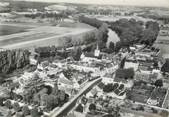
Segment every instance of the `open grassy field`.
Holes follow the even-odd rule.
[[[52,46],[50,45],[60,46],[64,44],[64,37],[72,37],[73,40],[77,39],[81,40],[84,36],[86,33],[95,32],[96,29],[92,27],[86,26],[83,24],[71,24],[76,26],[61,27],[55,26],[40,26],[32,28],[27,29],[27,32],[22,32],[14,34],[2,36],[0,36],[0,47],[3,48],[9,49],[24,48],[29,48],[43,46]]]
[[[18,26],[20,27],[16,26],[4,25],[0,25],[0,36],[12,34],[23,32],[25,32],[27,28],[26,27],[22,27]]]

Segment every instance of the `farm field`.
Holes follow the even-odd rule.
[[[71,24],[76,26],[73,27],[73,26],[62,27],[56,26],[39,26],[32,28],[27,29],[27,32],[22,32],[9,35],[0,36],[0,47],[3,48],[11,49],[22,48],[28,49],[33,47],[42,46],[48,46],[53,45],[58,46],[63,44],[64,42],[63,38],[66,37],[75,37],[72,39],[76,39],[84,37],[83,35],[87,34],[85,33],[95,32],[96,29],[92,27],[86,26],[83,24]]]
[[[159,107],[162,107],[163,102],[165,101],[164,99],[166,95],[167,90],[163,88],[156,88],[152,86],[142,85],[134,85],[134,87],[132,89],[130,95],[131,93],[130,99],[135,102],[144,103],[142,104],[147,104],[152,105],[150,104],[149,104],[149,100],[156,100],[157,98],[158,103],[156,104],[155,105]]]
[[[0,25],[0,36],[13,34],[22,32],[26,32],[27,27],[14,26],[8,25]]]

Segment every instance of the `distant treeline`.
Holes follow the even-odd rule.
[[[36,9],[42,11],[44,11],[44,7],[46,7],[50,5],[52,5],[52,3],[40,2],[32,2],[28,1],[30,2],[26,1],[17,1],[9,0],[5,0],[5,1],[10,3],[10,6],[9,6],[12,11],[21,11],[22,12],[27,10],[28,9]]]
[[[143,15],[138,15],[144,18],[151,18],[151,19],[163,21],[166,25],[167,24],[169,23],[169,16],[165,15],[159,15],[155,14],[157,15],[151,14],[141,14]]]
[[[103,22],[95,18],[90,18],[83,16],[79,16],[79,21],[90,25],[94,27],[99,28],[102,26]]]
[[[68,12],[62,13],[56,14],[58,13],[54,13],[42,12],[44,13],[37,12],[39,13],[29,14],[25,14],[25,17],[34,19],[35,18],[39,17],[43,19],[44,18],[53,18],[57,20],[59,20],[63,18],[67,18],[69,14]]]

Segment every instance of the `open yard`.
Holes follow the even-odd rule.
[[[145,84],[140,84],[142,83],[138,84],[139,83],[135,84],[132,88],[128,93],[128,99],[133,101],[136,102],[147,104],[149,99],[153,100],[157,100],[158,104],[155,105],[161,108],[163,103],[167,90],[163,88],[155,88],[154,86],[150,86],[149,84],[149,86]]]
[[[135,103],[136,102],[146,103],[148,99],[151,95],[152,90],[153,92],[154,87],[143,85],[134,85],[130,93],[131,97],[131,101],[132,99]]]

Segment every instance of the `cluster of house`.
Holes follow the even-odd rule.
[[[21,77],[17,78],[14,82],[19,82],[19,88],[16,89],[16,92],[21,94],[21,92],[24,92],[24,88],[26,87],[30,87],[28,86],[33,83],[33,81],[37,80],[36,76],[37,78],[38,76],[38,83],[42,84],[42,83],[49,86],[54,87],[54,83],[57,82],[59,90],[64,90],[64,91],[71,96],[73,90],[77,90],[81,87],[79,86],[84,83],[88,79],[87,74],[88,76],[87,72],[83,72],[83,73],[77,70],[74,71],[76,72],[69,71],[71,70],[69,69],[73,70],[73,67],[69,66],[65,60],[61,61],[55,61],[52,63],[48,63],[50,62],[45,61],[37,65],[37,67],[36,71],[30,72],[25,72]],[[69,74],[72,75],[69,79],[65,74]],[[72,74],[70,73],[72,72]]]
[[[62,13],[67,11],[72,12],[76,12],[77,11],[75,6],[69,6],[63,5],[59,4],[61,5],[51,5],[44,8],[46,12],[51,13]]]
[[[131,47],[131,52],[127,54],[125,54],[124,50],[120,50],[121,54],[120,56],[125,59],[124,65],[123,68],[119,68],[119,66],[116,66],[111,62],[114,69],[111,69],[111,72],[105,72],[104,74],[100,75],[102,79],[101,83],[100,83],[92,88],[85,96],[88,100],[94,100],[90,103],[96,103],[97,106],[97,100],[100,99],[104,100],[110,97],[112,99],[121,100],[121,103],[126,103],[122,100],[127,99],[132,100],[135,104],[144,104],[155,107],[159,107],[163,108],[166,98],[168,94],[167,87],[163,86],[160,88],[157,87],[153,84],[158,80],[162,80],[163,82],[163,77],[160,70],[161,66],[161,65],[164,61],[161,60],[160,50],[155,48],[149,48],[145,47],[142,45],[136,45],[135,47]],[[96,52],[94,57],[92,58],[88,56],[85,56],[85,54],[82,54],[82,61],[92,63],[91,61],[93,61],[96,63],[102,59],[98,59],[97,52]],[[112,91],[105,92],[106,89],[104,89],[105,86],[111,90]],[[131,95],[130,99],[128,95]],[[139,81],[139,85],[137,85],[138,83]],[[86,65],[81,65],[84,66]],[[83,67],[78,67],[81,68]]]

